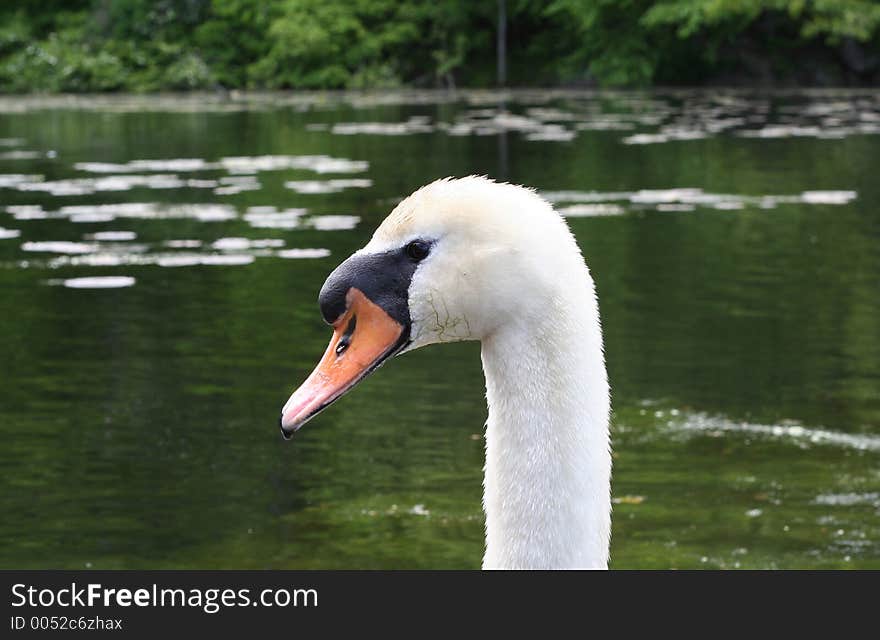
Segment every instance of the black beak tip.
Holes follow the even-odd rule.
[[[294,431],[288,431],[284,429],[283,422],[283,416],[279,416],[279,428],[281,432],[282,437],[285,441],[290,440],[293,436]]]

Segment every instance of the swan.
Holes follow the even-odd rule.
[[[431,344],[467,340],[480,340],[488,410],[485,437],[484,497],[485,537],[484,569],[520,569],[607,568],[611,524],[609,415],[610,401],[598,305],[593,280],[566,221],[532,189],[475,176],[441,179],[419,189],[396,206],[367,244],[333,270],[319,293],[319,307],[325,321],[333,326],[333,337],[318,365],[282,408],[280,427],[286,439],[391,357]]]

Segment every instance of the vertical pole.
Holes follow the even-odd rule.
[[[506,35],[507,29],[506,0],[498,0],[497,50],[497,83],[500,88],[506,85],[507,60],[506,62]]]
[[[498,0],[497,49],[497,84],[499,88],[505,87],[507,72],[506,47],[507,23],[506,0]],[[498,178],[503,181],[509,180],[509,155],[507,133],[506,128],[501,128],[498,134],[497,142],[498,162]],[[504,96],[499,96],[498,110],[501,114],[506,113],[506,106]]]

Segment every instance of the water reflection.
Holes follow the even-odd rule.
[[[323,351],[328,336],[314,299],[335,264],[364,244],[394,203],[420,185],[444,175],[487,174],[534,186],[568,218],[598,283],[614,397],[615,507],[612,564],[618,567],[880,567],[880,444],[880,290],[880,191],[874,177],[880,130],[880,94],[873,91],[779,92],[478,92],[441,93],[174,96],[0,97],[0,275],[4,290],[0,430],[4,443],[0,565],[12,567],[478,567],[482,552],[481,477],[485,402],[477,344],[423,350],[393,361],[286,445],[277,438],[277,407]]]

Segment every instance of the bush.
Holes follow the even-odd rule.
[[[362,88],[414,86],[492,85],[495,74],[496,3],[463,0],[76,0],[43,0],[36,2],[0,3],[0,91],[138,91],[206,89],[213,86],[261,88]],[[841,82],[880,81],[880,2],[869,0],[507,0],[509,77],[512,83],[535,84],[587,82],[618,86],[640,86],[658,82],[696,84],[725,77],[786,79],[804,73],[800,58],[840,72],[828,76]]]
[[[53,34],[44,41],[29,44],[8,57],[0,67],[0,80],[7,91],[79,92],[86,91],[109,91],[125,88],[126,68],[122,60],[107,51],[94,51],[76,40],[69,38],[70,34],[59,35]]]
[[[169,88],[175,90],[190,90],[210,88],[216,84],[215,78],[211,70],[202,58],[194,52],[186,52],[170,65],[165,73],[162,84],[164,88]]]

